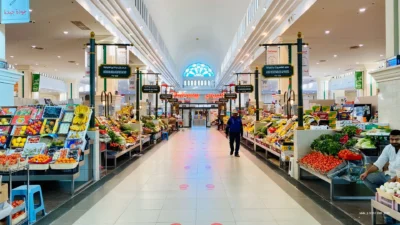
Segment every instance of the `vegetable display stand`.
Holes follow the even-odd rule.
[[[132,156],[132,151],[140,147],[140,143],[137,144],[132,146],[125,149],[126,150],[120,151],[115,151],[107,150],[107,159],[111,159],[115,161],[114,162],[113,166],[108,166],[108,164],[106,165],[108,169],[110,167],[112,168],[116,168],[117,166],[117,159],[122,156],[126,154],[129,154],[129,158],[133,157]]]

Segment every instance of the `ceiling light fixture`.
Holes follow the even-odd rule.
[[[366,8],[360,8],[359,11],[360,13],[364,13],[366,10]]]
[[[359,47],[363,47],[364,45],[363,44],[359,44]]]
[[[34,45],[30,46],[34,49],[36,48],[36,45]]]
[[[268,35],[268,33],[267,32],[263,32],[262,35],[263,37],[264,35],[264,37]]]
[[[318,65],[319,65],[319,62],[315,63]]]
[[[119,16],[114,16],[114,19],[117,20],[119,19]]]
[[[16,66],[19,64],[17,63],[13,64]]]
[[[34,65],[38,66],[40,64],[37,63]]]
[[[356,62],[357,66],[359,63],[360,62]]]
[[[14,58],[14,56],[9,56],[12,58]]]
[[[61,56],[56,56],[59,58],[61,58]]]
[[[129,8],[125,9],[129,12],[131,11],[131,8]]]
[[[331,31],[327,30],[326,29],[325,34],[330,34],[330,32]]]
[[[67,31],[62,32],[66,35],[70,32]]]
[[[30,9],[29,8],[29,12],[32,12],[34,10]]]
[[[76,63],[76,66],[79,66],[79,63]]]
[[[244,63],[244,61],[240,61],[240,63]]]
[[[380,57],[383,57],[385,55],[381,54]]]
[[[267,7],[262,8],[266,11],[267,9]]]
[[[257,26],[252,26],[253,31],[256,27]]]
[[[332,56],[335,58],[338,56],[336,54]]]
[[[281,16],[277,16],[276,15],[275,20],[278,20],[278,22],[281,18]]]

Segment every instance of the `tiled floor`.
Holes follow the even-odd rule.
[[[340,223],[288,183],[273,175],[268,175],[273,171],[263,171],[256,164],[261,162],[256,162],[246,153],[242,151],[241,158],[236,158],[229,155],[228,141],[225,137],[214,129],[196,128],[179,132],[171,137],[168,142],[164,142],[132,164],[130,172],[115,177],[73,208],[66,214],[53,223],[57,225],[75,224],[80,225],[224,225],[281,225],[302,224],[311,225],[318,224],[331,225]]]

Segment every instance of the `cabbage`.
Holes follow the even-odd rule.
[[[373,146],[373,144],[369,142],[366,142],[361,144],[361,148],[364,149],[376,148],[374,144]]]
[[[385,191],[385,187],[386,186],[382,185],[380,186],[380,190]]]
[[[392,182],[389,183],[389,188],[392,189],[394,189],[396,187],[396,183]]]
[[[394,194],[395,193],[393,189],[388,189],[385,191],[389,194]]]

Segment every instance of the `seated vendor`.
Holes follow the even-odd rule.
[[[396,171],[400,169],[400,154],[399,150],[400,148],[400,130],[393,130],[390,134],[390,145],[386,146],[382,152],[378,159],[367,171],[360,175],[360,179],[363,180],[365,185],[374,192],[376,192],[376,188],[378,188],[382,185],[387,182],[395,182],[397,178],[396,175]],[[386,224],[393,224],[393,219],[385,215],[385,220]],[[389,164],[388,169],[383,173],[383,169],[388,162]]]

